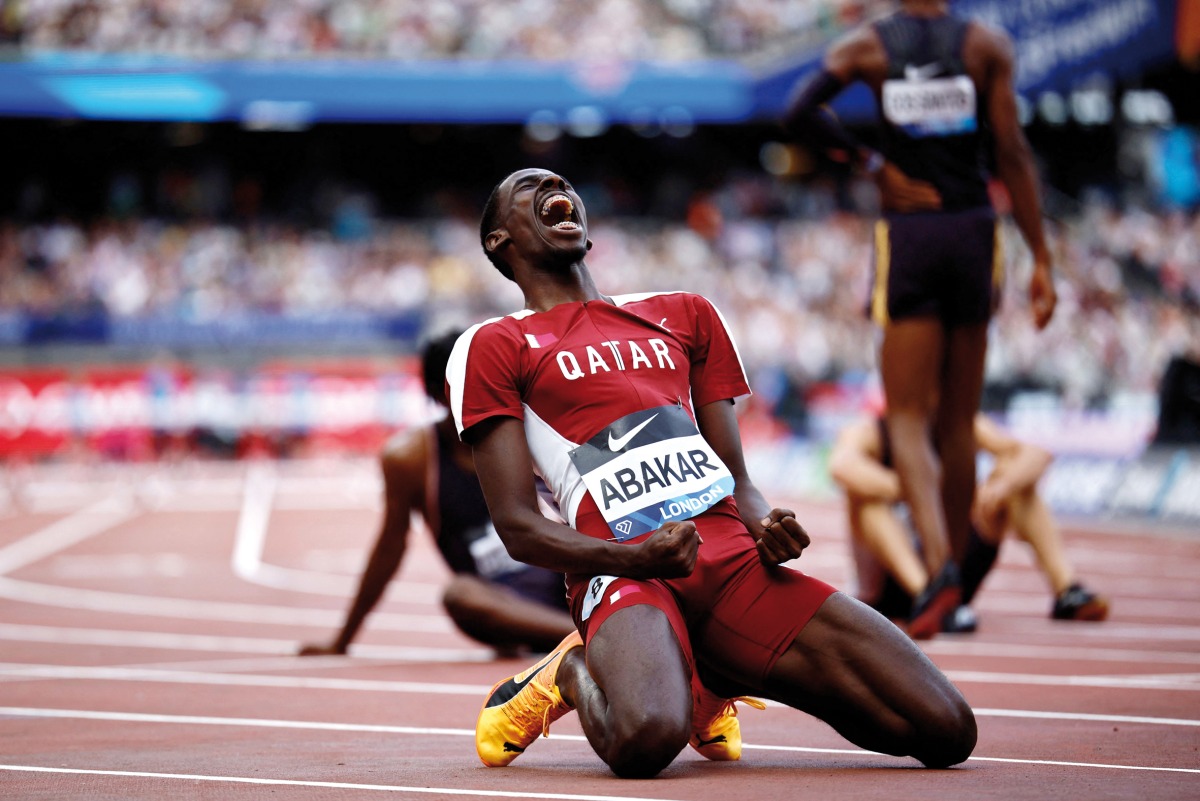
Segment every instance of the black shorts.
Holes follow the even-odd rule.
[[[919,317],[937,317],[947,328],[986,323],[998,307],[1004,276],[1004,261],[995,213],[989,206],[960,211],[889,215],[877,222],[875,232],[875,264],[868,313],[878,325],[886,327],[891,321]]]
[[[495,577],[493,582],[507,587],[526,599],[564,612],[569,611],[566,590],[566,586],[563,574],[532,566],[527,566],[522,569]]]

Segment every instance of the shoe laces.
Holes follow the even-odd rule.
[[[548,737],[551,720],[551,714],[562,702],[552,691],[544,687],[536,679],[529,682],[523,690],[506,707],[505,711],[511,721],[524,731],[540,730],[542,737]],[[540,694],[548,703],[542,704],[540,699],[521,698],[529,690]]]
[[[722,699],[722,702],[715,712],[705,723],[704,729],[711,728],[714,723],[726,716],[735,717],[738,715],[737,702],[741,702],[747,705],[760,710],[765,710],[767,707],[766,703],[758,699],[747,696],[740,696],[727,699]]]
[[[736,702],[742,702],[749,706],[759,710],[766,710],[767,706],[766,702],[759,699],[747,696],[741,696],[729,699],[726,705],[732,715],[737,716],[737,711]]]

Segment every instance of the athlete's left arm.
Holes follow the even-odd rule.
[[[1031,251],[1034,263],[1029,288],[1030,303],[1036,327],[1041,330],[1049,323],[1058,302],[1053,280],[1052,260],[1043,229],[1039,178],[1031,150],[1020,124],[1014,81],[1016,66],[1012,43],[1005,33],[974,23],[969,30],[967,46],[980,52],[986,69],[985,89],[987,100],[986,113],[992,130],[997,175],[1012,197],[1012,216]]]
[[[725,398],[696,408],[697,425],[702,435],[731,472],[735,481],[735,496],[740,516],[756,542],[760,559],[766,564],[775,565],[798,558],[810,543],[810,538],[791,510],[771,507],[747,473],[736,415],[732,401]]]
[[[1032,490],[1053,461],[1053,457],[1050,452],[1034,444],[1017,439],[981,413],[976,416],[974,428],[978,446],[995,457],[995,466],[990,474],[979,487],[976,494],[976,501],[982,514],[989,517],[997,513],[998,509],[1016,495]]]

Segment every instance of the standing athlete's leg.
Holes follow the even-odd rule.
[[[987,323],[951,328],[947,334],[946,363],[940,381],[940,398],[938,402],[934,432],[942,469],[942,499],[947,534],[953,560],[961,564],[965,555],[971,524],[970,518],[976,483],[976,443],[974,433],[974,419],[980,405],[987,345]]]
[[[833,726],[842,736],[863,748],[893,755],[914,757],[929,767],[946,767],[967,760],[977,741],[975,716],[960,692],[907,636],[870,608],[842,593],[836,593],[827,599],[768,674],[763,691],[767,696],[814,715]]]
[[[930,577],[937,575],[949,557],[949,542],[942,500],[942,468],[931,439],[931,426],[934,418],[942,372],[945,341],[943,330],[939,320],[924,317],[891,321],[884,330],[880,354],[880,367],[883,389],[887,404],[887,427],[892,441],[893,461],[921,543],[926,569]]]

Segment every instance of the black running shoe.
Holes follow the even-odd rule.
[[[964,604],[958,606],[953,612],[945,616],[942,622],[942,632],[947,633],[972,633],[977,630],[978,624],[976,615],[970,606]]]
[[[1074,583],[1056,597],[1051,613],[1051,618],[1057,620],[1102,621],[1106,619],[1109,611],[1109,602],[1107,598],[1094,594],[1078,583]]]
[[[908,621],[907,632],[913,639],[918,640],[931,638],[941,631],[944,618],[961,605],[961,584],[957,565],[951,561],[947,561],[941,570],[914,601],[912,615]]]

